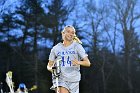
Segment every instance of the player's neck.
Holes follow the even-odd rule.
[[[73,41],[68,41],[64,40],[63,43],[64,46],[66,47],[72,44]]]

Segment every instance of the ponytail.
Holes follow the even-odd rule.
[[[82,44],[81,40],[80,40],[75,34],[73,39],[75,43],[76,42],[80,44]]]

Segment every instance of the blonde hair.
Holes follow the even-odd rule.
[[[74,27],[70,25],[67,26],[66,25],[62,31],[63,32],[67,31],[66,30],[66,28],[72,28],[74,31],[75,33],[76,31]]]
[[[82,44],[81,40],[76,36],[76,35],[75,33],[73,40],[74,41],[80,44]]]
[[[75,33],[73,40],[73,41],[78,43],[81,44],[83,43],[81,41],[76,35]],[[73,32],[76,32],[75,28],[73,26],[69,25],[67,27],[66,25],[62,31],[62,33],[63,34],[63,32],[67,31],[66,30],[66,28],[71,28],[75,31]],[[62,35],[62,38],[64,38],[63,35]]]

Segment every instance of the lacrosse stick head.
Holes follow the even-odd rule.
[[[37,85],[34,85],[28,90],[32,91],[37,89]]]
[[[53,73],[55,77],[56,77],[60,76],[61,70],[61,65],[62,59],[61,58],[57,58],[55,62],[55,64],[53,68]]]
[[[9,71],[5,74],[10,78],[12,78],[12,71]]]

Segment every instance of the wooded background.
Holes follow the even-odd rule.
[[[7,71],[13,71],[13,80],[15,87],[15,91],[18,87],[18,83],[24,82],[28,89],[34,85],[38,85],[38,89],[28,93],[55,93],[49,89],[52,85],[51,80],[51,73],[47,70],[46,66],[48,62],[49,53],[51,48],[63,39],[61,37],[61,32],[64,26],[68,25],[72,25],[75,27],[77,36],[80,38],[83,43],[83,45],[87,52],[92,65],[91,68],[81,67],[82,79],[80,83],[80,93],[140,93],[140,9],[140,0],[15,0],[19,3],[14,6],[14,10],[12,5],[17,3],[11,3],[13,4],[8,6],[4,5],[9,2],[6,0],[1,0],[0,5],[1,9],[0,10],[0,80],[3,84],[2,90],[8,91],[9,89],[5,81]]]

